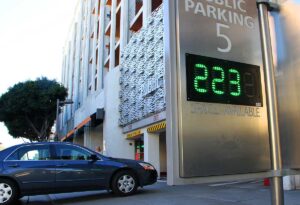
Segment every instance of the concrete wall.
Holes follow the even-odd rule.
[[[75,111],[74,120],[74,126],[76,126],[80,123],[85,119],[96,112],[97,108],[103,108],[104,106],[104,93],[102,89],[101,91],[94,93],[88,96],[85,100],[83,106],[82,106],[77,110]]]
[[[124,134],[123,136],[122,130],[118,123],[119,117],[119,84],[120,72],[118,68],[111,69],[106,75],[104,80],[105,96],[105,106],[104,104],[105,112],[105,119],[103,125],[103,133],[104,137],[103,144],[103,153],[108,156],[115,157],[119,157],[123,158],[134,159],[134,145],[129,145],[130,141],[125,139]]]
[[[85,131],[84,146],[89,148],[93,150],[95,150],[95,147],[98,146],[100,146],[102,150],[103,148],[103,127],[104,126],[100,125],[96,127],[85,127]]]
[[[73,139],[73,143],[75,144],[82,145],[83,147],[84,143],[84,137],[81,133],[81,135],[76,135]]]
[[[68,87],[69,94],[68,98],[73,100],[74,103],[63,109],[61,124],[61,128],[66,128],[67,121],[71,119],[74,120],[74,128],[85,119],[94,113],[95,113],[98,108],[104,108],[104,92],[102,88],[102,73],[103,67],[102,62],[98,57],[98,64],[96,64],[96,48],[101,49],[101,37],[97,41],[96,37],[97,29],[97,20],[101,17],[97,14],[91,14],[93,8],[98,8],[98,3],[100,2],[93,0],[86,1],[82,0],[77,0],[78,4],[73,21],[71,25],[70,32],[64,48],[64,58],[62,72],[62,81],[65,87]],[[94,81],[96,76],[98,80],[97,88],[95,88]],[[88,74],[92,72],[93,74],[89,83],[88,81]],[[87,89],[91,82],[92,90]],[[100,49],[97,55],[101,56],[102,53]],[[94,31],[94,36],[92,39],[91,35]],[[102,0],[102,4],[104,4],[106,0]],[[98,67],[98,73],[94,72]],[[98,13],[98,9],[94,10]],[[102,20],[104,17],[102,14]],[[92,58],[92,64],[90,61]]]

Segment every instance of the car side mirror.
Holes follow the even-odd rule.
[[[91,162],[92,161],[96,161],[99,160],[98,156],[94,154],[93,153],[90,157]]]

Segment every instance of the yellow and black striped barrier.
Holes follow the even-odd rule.
[[[151,126],[147,128],[147,132],[152,133],[160,131],[166,128],[166,121],[164,121],[159,123],[158,123]]]

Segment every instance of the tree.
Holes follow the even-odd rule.
[[[45,76],[34,81],[30,80],[16,84],[0,97],[0,121],[5,123],[6,127],[8,128],[9,134],[15,138],[22,137],[29,139],[31,141],[46,141],[49,139],[50,133],[56,117],[56,100],[58,99],[62,101],[66,98],[68,90],[54,80],[48,80]]]

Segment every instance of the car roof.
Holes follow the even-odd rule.
[[[0,152],[0,161],[4,159],[6,155],[10,154],[10,153],[18,148],[23,146],[38,145],[67,145],[80,146],[80,145],[69,142],[30,142],[28,143],[23,143],[15,145],[12,146],[5,149],[1,151]],[[89,149],[91,152],[92,150]],[[87,149],[89,148],[85,148]]]
[[[57,141],[55,142],[34,142],[24,143],[16,145],[14,146],[32,145],[43,144],[74,144],[70,142],[61,142]]]
[[[15,145],[14,145],[3,150],[1,151],[12,150],[16,149],[25,145],[48,145],[55,144],[53,145],[58,144],[63,144],[63,145],[67,144],[81,146],[73,143],[67,142],[30,142],[28,143],[23,143]]]

